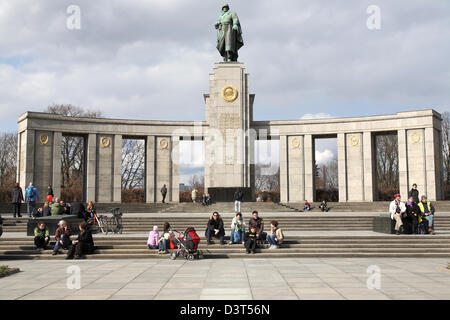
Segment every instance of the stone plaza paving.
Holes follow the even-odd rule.
[[[1,264],[19,268],[22,272],[0,279],[0,300],[18,299],[22,300],[39,299],[51,300],[98,299],[187,299],[202,300],[222,299],[226,300],[243,299],[297,299],[303,300],[356,299],[416,299],[420,300],[435,299],[450,300],[450,271],[447,267],[449,259],[375,258],[324,258],[268,259],[206,259],[197,261],[173,260],[103,260],[51,261],[28,260],[2,261]],[[71,275],[67,268],[74,265],[79,266],[81,273],[81,282],[80,289],[68,289],[67,280]],[[370,276],[367,272],[368,266],[376,266],[380,268],[381,280],[379,289],[368,289],[367,280]]]

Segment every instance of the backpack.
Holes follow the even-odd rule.
[[[34,197],[34,188],[30,186],[30,187],[27,188],[27,195],[28,199],[30,199]]]

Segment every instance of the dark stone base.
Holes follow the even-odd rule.
[[[34,229],[36,228],[39,221],[43,221],[48,229],[51,236],[55,234],[59,221],[64,220],[66,221],[68,226],[71,231],[72,235],[77,235],[79,232],[79,224],[85,220],[81,219],[74,215],[62,215],[60,216],[54,216],[42,217],[34,219],[29,219],[27,226],[27,236],[34,236]]]
[[[236,191],[239,188],[235,187],[217,187],[213,188],[211,187],[207,189],[210,195],[213,202],[234,202],[234,195]],[[244,191],[244,199],[242,199],[246,202],[249,202],[254,201],[252,195],[252,188],[242,188]]]
[[[395,233],[395,220],[391,219],[390,216],[380,216],[378,217],[374,217],[373,220],[373,231],[376,232],[382,233],[393,234]]]

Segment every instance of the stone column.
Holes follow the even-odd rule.
[[[315,187],[314,183],[315,179],[314,164],[315,159],[314,150],[314,143],[312,135],[306,134],[308,135],[304,135],[304,158],[305,162],[304,167],[305,184],[304,185],[305,195],[305,199],[311,202],[315,200]]]
[[[289,168],[288,166],[289,173],[288,177],[289,193],[289,202],[300,202],[306,199],[310,199],[312,199],[308,201],[313,201],[313,197],[310,192],[309,198],[305,196],[305,159],[304,152],[305,148],[304,137],[302,136],[289,136],[287,143],[287,151],[288,160]],[[312,163],[315,163],[312,159]],[[314,173],[313,178],[314,180]]]
[[[170,137],[156,137],[156,173],[155,171],[156,179],[155,186],[156,202],[162,202],[162,196],[160,190],[163,186],[165,184],[168,190],[166,200],[170,201],[171,197],[172,183],[171,179],[172,175],[171,154],[172,142]]]
[[[86,173],[86,202],[91,201],[96,201],[96,177],[97,155],[97,134],[88,134],[87,143],[87,153],[86,160],[87,158]]]
[[[289,195],[288,174],[289,174],[288,169],[289,164],[287,154],[287,136],[283,135],[284,136],[280,136],[280,201],[283,202],[288,202],[289,200]]]
[[[146,186],[146,203],[155,203],[155,136],[147,136],[146,145],[146,178],[145,182]]]
[[[364,178],[364,200],[368,202],[373,202],[374,200],[373,174],[374,170],[374,160],[373,145],[373,141],[371,132],[363,132],[363,144]]]
[[[408,167],[407,175],[408,179],[407,190],[411,188],[413,183],[416,183],[419,191],[421,195],[428,193],[427,186],[427,179],[429,178],[427,175],[425,162],[426,158],[425,152],[424,129],[416,129],[412,130],[406,130],[407,152],[407,169]],[[404,196],[406,201],[407,196],[407,192]]]
[[[121,190],[122,168],[122,135],[114,135],[113,162],[113,202],[121,203]]]
[[[337,135],[337,147],[338,169],[338,175],[339,197],[339,202],[347,202],[348,198],[347,197],[347,174],[346,151],[346,141],[344,132]]]
[[[52,163],[53,167],[52,169],[53,173],[52,174],[52,187],[55,197],[61,197],[61,163],[62,153],[61,149],[62,137],[62,132],[53,132],[53,152]]]
[[[40,201],[44,200],[46,198],[47,188],[52,183],[53,165],[53,132],[47,131],[36,131],[35,134],[34,157],[34,168],[33,181],[34,185],[38,190]]]
[[[435,132],[434,128],[425,128],[425,137],[424,141],[425,147],[425,164],[427,188],[427,192],[426,194],[429,200],[435,201],[441,198],[440,192],[441,188],[440,177],[440,157],[441,151],[438,144],[436,144],[435,137]]]
[[[170,161],[171,165],[171,180],[170,187],[171,185],[170,191],[171,189],[170,201],[175,202],[179,202],[179,163],[180,159],[179,144],[179,138],[177,135],[176,137],[172,137],[172,141],[171,145],[172,149]]]
[[[407,152],[406,129],[401,129],[397,131],[398,133],[398,158],[399,166],[398,164],[399,174],[399,185],[400,193],[403,199],[407,198],[408,192],[408,167]]]
[[[23,190],[29,185],[29,182],[33,182],[34,178],[35,154],[35,145],[36,141],[35,136],[35,130],[28,129],[21,133],[20,148],[20,155],[18,155],[20,163],[20,179],[19,183]]]
[[[347,178],[346,176],[347,184],[347,201],[353,201],[358,202],[364,200],[364,165],[363,160],[362,133],[352,133],[350,134],[346,134],[346,168]]]

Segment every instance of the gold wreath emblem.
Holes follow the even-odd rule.
[[[300,139],[296,137],[292,139],[291,142],[291,147],[294,149],[296,149],[300,147]]]
[[[419,134],[417,132],[413,132],[410,137],[412,142],[415,143],[415,144],[420,142],[420,138],[421,138]]]
[[[100,141],[103,148],[108,148],[110,145],[110,139],[107,137],[102,137]]]
[[[166,139],[161,139],[159,143],[160,149],[163,150],[168,148],[168,140]]]
[[[238,93],[236,89],[232,86],[230,84],[229,86],[225,86],[222,90],[222,98],[227,102],[231,102],[235,101],[238,95]]]
[[[350,137],[352,138],[350,139],[352,146],[358,146],[359,144],[359,140],[360,142],[359,136],[354,135]]]
[[[41,144],[41,145],[45,145],[47,144],[49,140],[49,136],[46,134],[41,134],[39,139]]]

